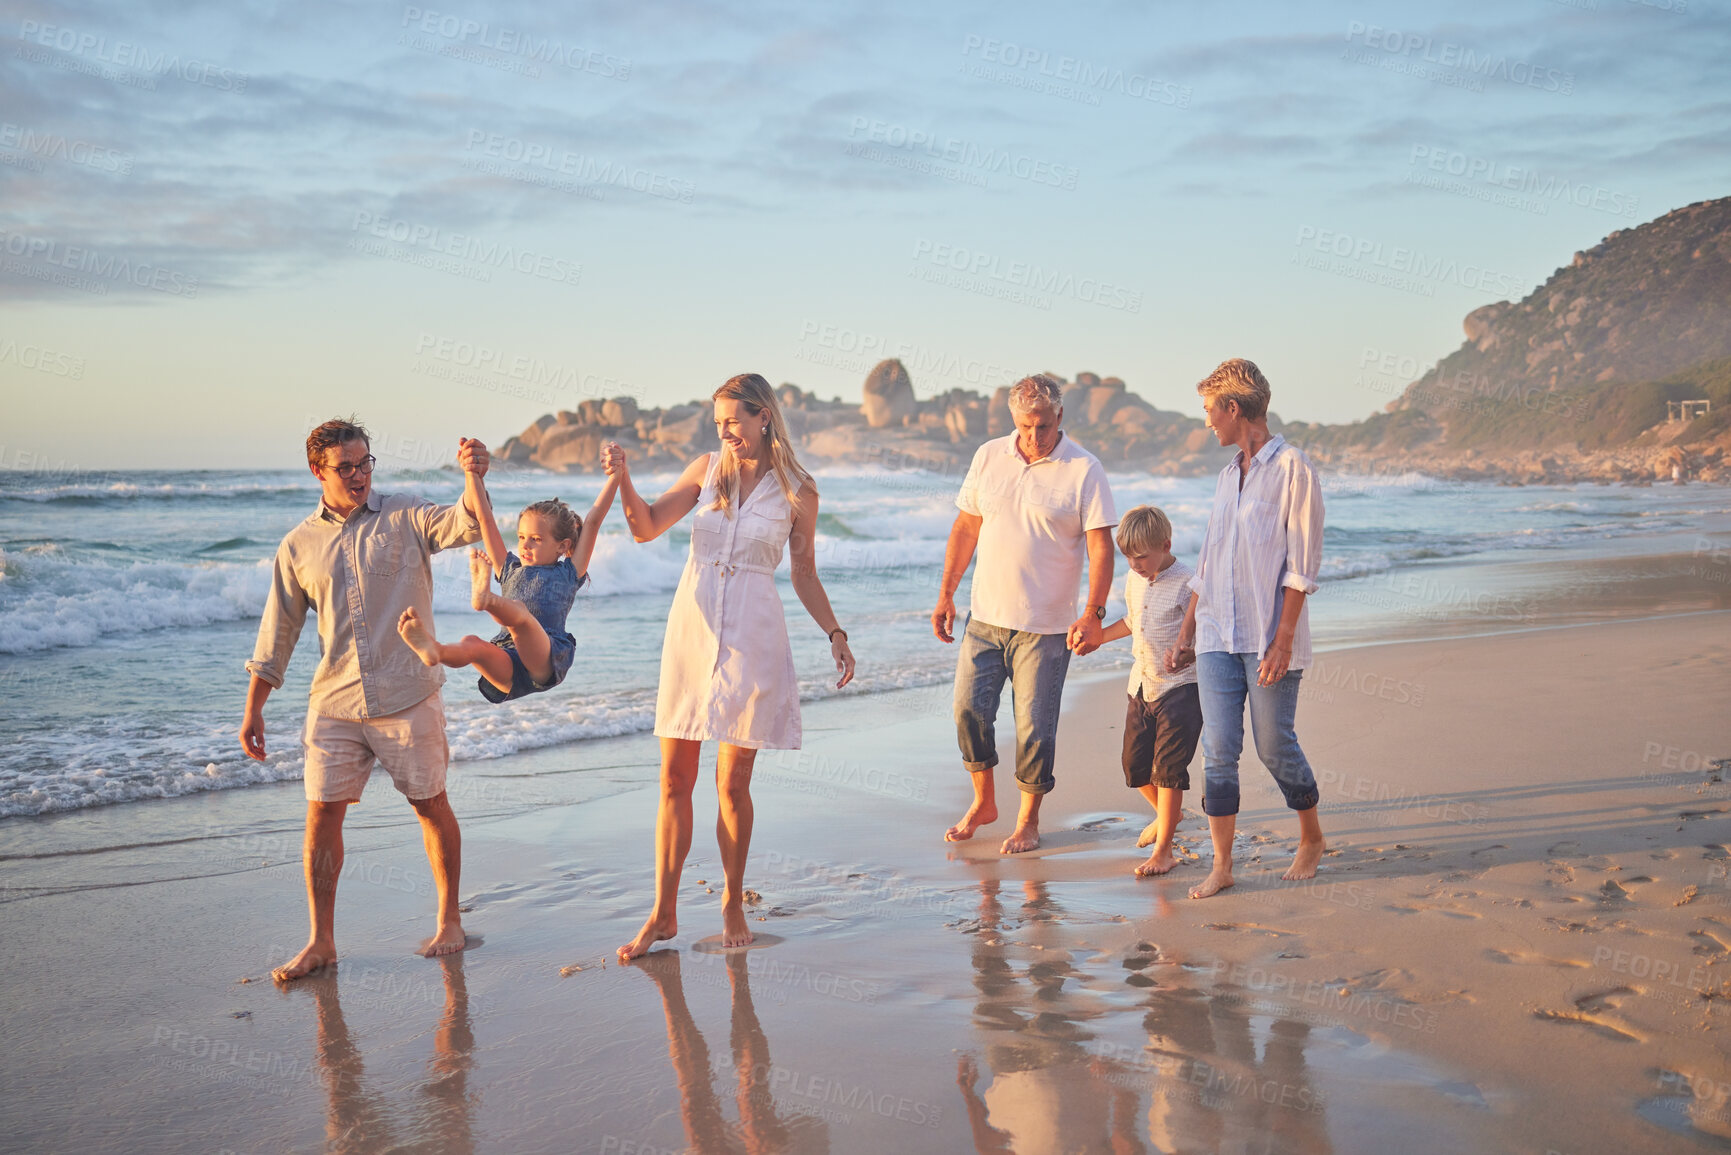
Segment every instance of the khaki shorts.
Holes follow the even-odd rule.
[[[436,691],[407,710],[378,718],[355,720],[333,718],[309,711],[303,741],[305,756],[305,790],[308,801],[333,802],[359,802],[376,760],[390,774],[397,789],[410,800],[430,799],[445,791],[449,756],[441,691]]]

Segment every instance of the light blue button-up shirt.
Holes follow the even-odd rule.
[[[1197,595],[1195,652],[1255,653],[1261,659],[1278,628],[1286,589],[1312,595],[1318,588],[1324,525],[1324,504],[1316,470],[1301,451],[1275,434],[1245,466],[1242,451],[1219,475],[1211,513],[1191,588]],[[1293,640],[1290,669],[1306,669],[1312,658],[1307,605],[1300,612]]]

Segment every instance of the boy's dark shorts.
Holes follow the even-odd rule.
[[[1127,787],[1138,788],[1147,785],[1184,790],[1191,789],[1188,767],[1197,749],[1202,727],[1202,717],[1198,686],[1193,682],[1173,689],[1152,702],[1145,701],[1140,695],[1128,696],[1123,745],[1123,768]]]

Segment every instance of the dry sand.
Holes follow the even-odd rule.
[[[1044,850],[1009,860],[994,853],[1008,820],[961,847],[940,841],[965,801],[944,687],[808,707],[806,751],[762,757],[750,884],[767,947],[723,956],[704,947],[720,927],[712,793],[701,790],[678,939],[636,966],[608,961],[641,921],[648,895],[655,748],[643,737],[583,745],[576,775],[571,748],[457,769],[452,786],[465,834],[464,892],[474,949],[438,962],[410,953],[430,928],[430,879],[409,812],[380,779],[351,816],[335,975],[276,990],[264,975],[301,943],[305,918],[298,878],[299,784],[59,816],[8,830],[3,951],[5,1148],[38,1151],[582,1151],[1010,1151],[1584,1152],[1722,1149],[1731,1143],[1726,1009],[1731,993],[1731,786],[1713,763],[1730,755],[1731,614],[1720,612],[1325,652],[1307,678],[1299,732],[1322,783],[1329,852],[1314,883],[1279,883],[1297,829],[1265,772],[1247,754],[1237,888],[1204,902],[1184,898],[1210,853],[1193,792],[1179,838],[1197,858],[1160,880],[1131,877],[1147,807],[1120,783],[1121,678],[1069,687]]]

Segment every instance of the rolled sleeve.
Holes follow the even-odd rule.
[[[1288,484],[1288,512],[1286,522],[1286,571],[1280,584],[1308,595],[1317,591],[1322,555],[1324,519],[1324,507],[1321,487],[1315,471],[1307,466],[1302,465],[1294,470]]]
[[[416,508],[414,517],[418,530],[432,552],[472,543],[480,539],[481,531],[479,522],[461,502],[441,507],[428,502]]]
[[[1096,462],[1091,464],[1085,476],[1082,488],[1082,503],[1085,531],[1114,527],[1118,521],[1108,479],[1103,468]]]
[[[292,557],[286,544],[279,547],[273,563],[272,584],[265,603],[253,656],[246,664],[247,672],[278,689],[283,685],[285,673],[301,633],[310,604],[305,590],[296,574]]]

